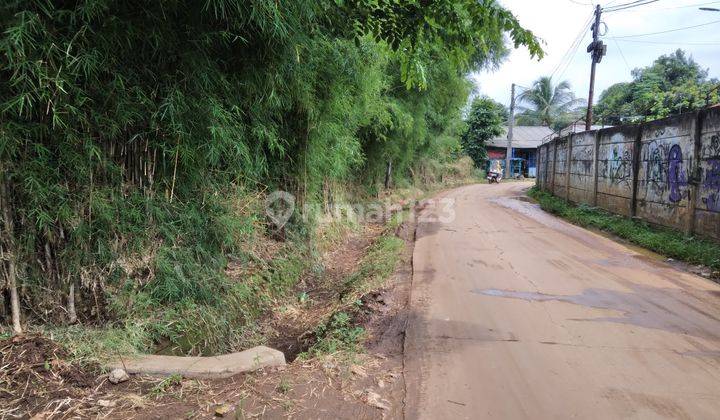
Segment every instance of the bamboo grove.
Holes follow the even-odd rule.
[[[291,191],[305,202],[322,202],[332,196],[334,185],[355,185],[372,194],[378,190],[388,161],[397,180],[408,179],[421,162],[445,162],[457,155],[461,110],[470,92],[467,73],[499,62],[510,47],[526,46],[533,56],[543,55],[538,40],[520,26],[513,16],[491,0],[440,1],[220,0],[113,1],[109,0],[7,0],[0,7],[0,138],[1,272],[3,295],[0,316],[17,331],[30,323],[134,327],[150,330],[150,337],[176,339],[191,332],[181,320],[218,318],[207,330],[231,332],[242,324],[266,287],[287,287],[292,281],[293,256],[273,262],[277,275],[245,282],[229,281],[224,271],[230,258],[251,262],[249,243],[263,231],[257,197],[275,188]],[[302,240],[310,231],[297,222],[293,234]],[[209,351],[224,350],[219,338]]]

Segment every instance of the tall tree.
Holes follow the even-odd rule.
[[[628,83],[618,83],[605,90],[601,95],[596,110],[596,119],[608,124],[651,120],[698,109],[706,106],[707,101],[718,101],[717,91],[712,89],[719,83],[716,79],[708,79],[708,71],[703,68],[682,50],[678,49],[675,53],[661,56],[650,66],[632,70],[633,81]]]
[[[513,14],[495,0],[427,0],[421,1],[373,0],[337,0],[342,16],[336,23],[344,22],[348,31],[353,31],[358,35],[369,35],[387,42],[393,50],[402,52],[401,61],[402,79],[409,86],[426,87],[426,74],[435,61],[433,53],[438,45],[443,45],[442,54],[456,66],[467,71],[474,68],[497,65],[508,52],[507,42],[508,37],[513,47],[525,46],[533,57],[542,58],[544,54],[540,42],[531,31],[523,28]]]
[[[544,76],[535,81],[531,88],[521,93],[518,99],[520,103],[519,107],[520,113],[517,120],[519,125],[544,125],[555,128],[559,128],[580,116],[579,107],[584,101],[577,99],[568,81],[563,81],[554,86],[552,77]]]
[[[229,281],[225,273],[229,254],[250,261],[253,238],[264,233],[261,211],[238,203],[255,201],[268,187],[290,190],[306,203],[318,202],[334,192],[331,185],[355,181],[366,187],[391,159],[395,176],[408,176],[418,160],[444,158],[459,147],[456,131],[469,90],[466,72],[499,61],[513,42],[541,55],[538,40],[494,0],[400,2],[396,0],[297,0],[293,1],[225,0],[150,2],[143,0],[16,0],[0,2],[0,179],[3,183],[0,228],[0,288],[30,314],[40,314],[47,322],[64,321],[117,321],[117,325],[139,325],[148,343],[164,337],[202,351],[229,351],[247,316],[261,304],[251,283]],[[293,284],[300,270],[261,281],[279,293]],[[191,342],[187,339],[194,326],[215,338]],[[313,231],[297,226],[299,236]],[[192,325],[197,318],[209,323]]]
[[[506,121],[507,111],[503,105],[487,97],[478,97],[472,102],[470,110],[466,119],[466,129],[462,136],[462,145],[464,150],[471,158],[478,168],[487,159],[486,144],[487,141],[503,133],[503,126]]]

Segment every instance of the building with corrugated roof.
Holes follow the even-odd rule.
[[[544,139],[552,136],[554,132],[551,128],[544,126],[513,126],[513,132],[511,166],[511,174],[515,177],[521,176],[526,177],[536,177],[536,155],[537,147],[541,145]],[[490,140],[486,144],[486,148],[488,155],[488,165],[492,163],[496,160],[500,160],[504,171],[508,143],[507,134],[507,128],[505,128],[502,134]]]

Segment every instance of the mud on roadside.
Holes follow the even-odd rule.
[[[405,244],[400,262],[384,287],[361,296],[362,306],[352,314],[355,324],[363,327],[366,332],[363,351],[353,354],[339,354],[320,357],[309,360],[296,359],[285,368],[264,371],[229,379],[233,381],[243,380],[242,385],[230,382],[215,398],[220,404],[229,406],[237,418],[276,418],[280,417],[357,419],[362,418],[402,418],[404,411],[405,385],[403,371],[403,349],[412,276],[412,257],[414,244],[415,224],[411,220],[399,226],[395,233]],[[212,409],[197,413],[198,417],[212,416]]]
[[[283,311],[273,312],[264,322],[272,334],[268,341],[285,353],[290,363],[284,368],[267,369],[222,380],[192,380],[177,378],[150,378],[133,376],[130,381],[112,386],[97,367],[86,367],[66,362],[68,355],[52,341],[37,337],[26,337],[27,347],[7,341],[2,343],[23,354],[6,351],[16,365],[8,365],[0,373],[4,396],[0,401],[3,417],[67,418],[71,417],[148,418],[210,418],[220,416],[235,418],[275,418],[279,417],[326,418],[396,418],[402,416],[404,407],[403,347],[411,280],[415,224],[410,221],[399,226],[394,234],[405,241],[401,259],[385,285],[361,296],[358,303],[351,307],[353,324],[365,330],[362,350],[356,353],[340,353],[305,359],[295,359],[314,343],[313,327],[341,307],[342,291],[333,286],[352,273],[375,240],[388,231],[384,226],[369,226],[361,232],[346,239],[344,243],[326,256],[327,271],[322,280],[310,278],[301,286],[311,304],[300,308],[289,306]],[[13,373],[14,368],[25,368],[24,377]],[[30,386],[36,379],[49,386],[43,387]],[[37,353],[28,353],[26,347],[39,348]],[[15,389],[25,389],[26,393],[18,394]],[[27,363],[23,357],[35,357]]]

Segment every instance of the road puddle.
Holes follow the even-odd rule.
[[[522,300],[532,302],[546,302],[551,301],[562,302],[591,308],[618,311],[620,316],[608,316],[593,318],[574,318],[568,320],[579,321],[608,322],[632,325],[690,335],[720,341],[720,333],[717,302],[703,302],[692,299],[684,290],[669,288],[662,288],[634,285],[631,291],[627,291],[593,288],[585,289],[582,293],[573,295],[558,295],[535,292],[494,289],[472,289],[472,293],[492,297]]]
[[[549,295],[533,292],[511,291],[507,290],[491,289],[475,289],[471,292],[488,296],[512,298],[530,301],[535,301],[558,300],[559,297],[554,295]]]
[[[490,201],[521,214],[547,227],[564,234],[594,249],[603,251],[610,255],[616,255],[620,258],[596,260],[598,264],[608,266],[619,266],[657,272],[672,268],[691,273],[707,278],[711,278],[712,271],[706,268],[707,274],[703,274],[703,266],[697,266],[701,269],[686,263],[669,259],[664,256],[635,244],[629,242],[610,233],[591,227],[578,227],[541,209],[539,205],[527,196],[497,197],[488,201]],[[625,250],[612,245],[608,242],[600,241],[593,234],[598,235],[622,246]]]
[[[613,300],[616,296],[617,292],[613,292],[609,290],[591,289],[587,289],[580,295],[553,295],[536,292],[518,291],[491,289],[475,289],[471,292],[488,296],[518,299],[529,301],[555,301],[566,302],[589,307],[604,309],[625,310],[624,305],[614,304]]]
[[[530,200],[526,200],[527,196],[517,196],[515,197],[499,197],[490,199],[489,201],[510,209],[539,222],[551,228],[555,229],[566,230],[570,224],[561,222],[560,220],[542,210],[538,204]]]

